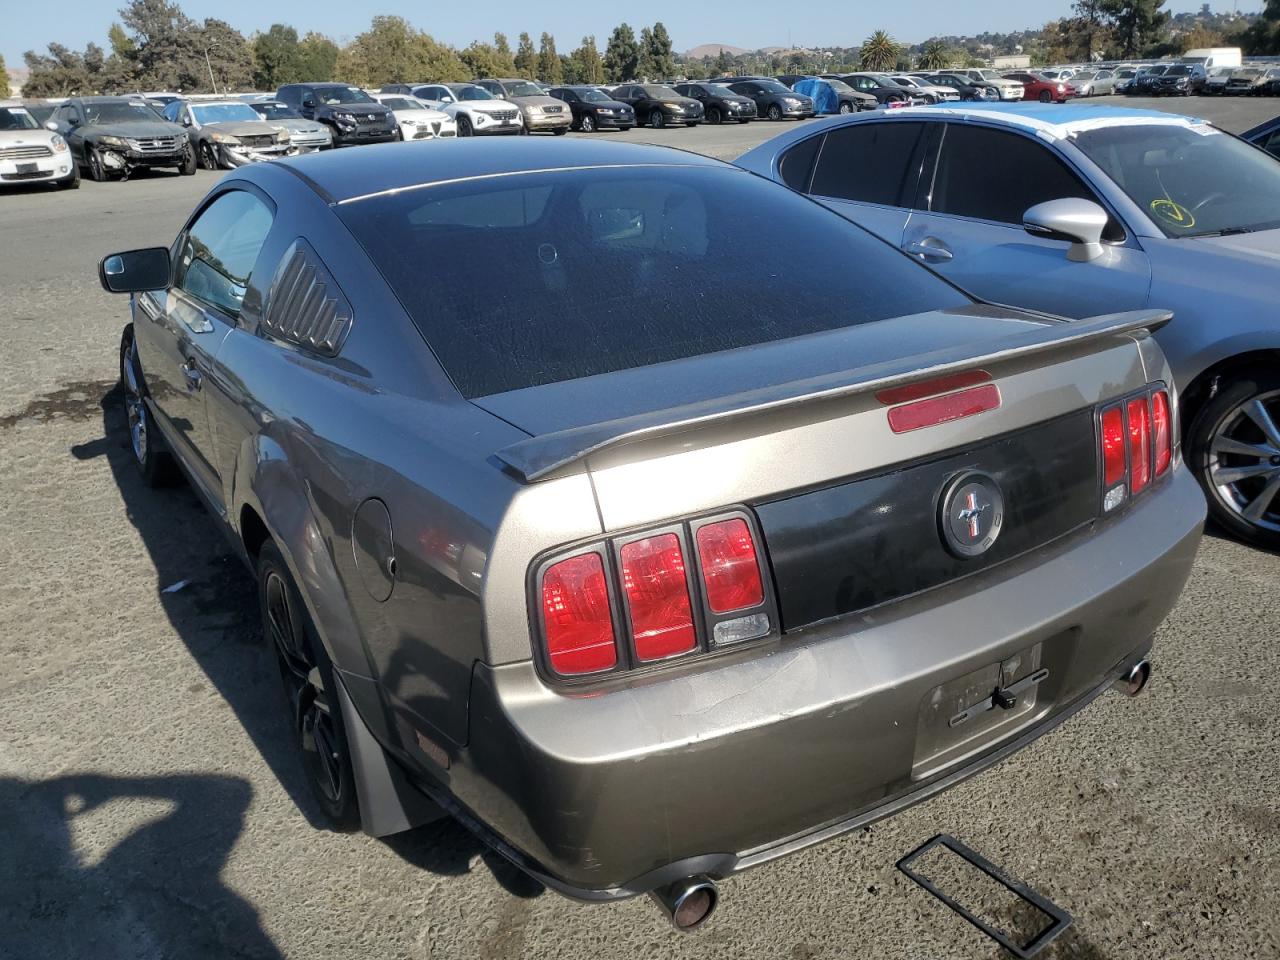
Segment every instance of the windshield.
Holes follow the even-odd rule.
[[[767,91],[775,93],[792,94],[792,90],[779,82],[775,80],[762,80],[758,81],[754,81]]]
[[[395,110],[416,110],[423,109],[423,105],[416,101],[401,97],[384,97],[379,100],[383,105]]]
[[[997,71],[993,70],[976,70],[978,76],[985,80],[998,80],[1003,79]]]
[[[197,122],[201,125],[224,122],[239,122],[243,121],[260,122],[261,118],[253,108],[247,104],[216,104],[212,105],[192,105],[190,109]]]
[[[490,100],[497,99],[485,89],[474,85],[467,85],[456,88],[453,88],[455,96],[460,100],[465,101],[469,101]]]
[[[543,91],[533,83],[526,81],[517,81],[504,84],[508,96],[520,97],[544,96]]]
[[[654,99],[674,99],[680,96],[675,90],[670,87],[662,85],[643,85],[641,88],[646,97]]]
[[[336,211],[378,267],[463,395],[470,398],[624,370],[967,304],[967,297],[868,232],[788,189],[739,171],[673,165],[660,168],[614,167],[520,174],[376,196],[337,207]],[[770,278],[767,284],[742,284],[742,250],[751,249],[752,270]]]
[[[259,102],[249,105],[262,118],[268,120],[301,119],[301,115],[294,109],[280,102]]]
[[[1175,66],[1170,68],[1166,71],[1165,76],[1180,76],[1192,74],[1191,68],[1186,66]]]
[[[578,96],[581,101],[594,103],[605,102],[611,102],[611,98],[599,91],[594,89],[578,89],[574,91]]]
[[[1138,73],[1149,76],[1162,75],[1168,68],[1165,66],[1154,66],[1150,67],[1144,67]]]
[[[834,79],[829,79],[825,81],[830,85],[832,89],[838,92],[850,93],[855,92],[848,84],[840,80]]]
[[[313,93],[317,101],[329,105],[352,103],[374,103],[374,99],[359,88],[345,86],[316,88]]]
[[[38,129],[39,126],[29,112],[24,107],[0,107],[0,131],[7,131],[33,129]]]
[[[1077,75],[1073,79],[1079,81],[1088,81],[1094,79],[1097,73],[1091,72],[1085,72]]]
[[[110,101],[108,102],[88,102],[84,104],[85,120],[87,124],[105,124],[125,122],[164,122],[164,118],[147,104],[137,101]]]
[[[1119,78],[1128,79],[1133,77],[1136,75],[1136,71],[1132,69],[1122,69],[1115,74]]]
[[[1107,127],[1077,133],[1074,143],[1095,163],[1170,237],[1192,237],[1212,234],[1248,232],[1280,226],[1280,160],[1206,124],[1153,124],[1137,126]]]
[[[1245,69],[1237,72],[1235,76],[1239,78],[1244,78],[1248,79],[1255,78],[1261,75],[1261,71],[1254,69]]]
[[[913,79],[905,77],[891,77],[891,81],[899,86],[909,88],[918,88],[921,84]]]

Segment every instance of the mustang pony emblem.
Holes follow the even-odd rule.
[[[965,559],[980,556],[989,550],[1000,534],[1004,521],[1003,495],[996,481],[989,475],[977,472],[970,472],[953,479],[945,489],[941,502],[939,523],[944,542],[952,553]]]

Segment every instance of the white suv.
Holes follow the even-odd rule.
[[[0,101],[0,188],[35,182],[53,183],[60,187],[74,189],[79,187],[79,173],[66,142],[61,135],[44,128],[22,104],[14,101]]]
[[[463,83],[414,85],[412,95],[453,118],[457,124],[457,136],[519,134],[524,130],[521,108],[509,101],[496,98],[486,90],[474,84]]]

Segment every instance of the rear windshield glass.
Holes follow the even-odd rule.
[[[848,221],[798,194],[740,171],[677,167],[623,167],[504,176],[405,191],[342,205],[336,208],[410,313],[459,390],[469,398],[627,369],[964,304],[968,298],[924,268]]]

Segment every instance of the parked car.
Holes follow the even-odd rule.
[[[774,121],[786,119],[803,119],[815,116],[815,107],[812,99],[791,89],[771,78],[746,78],[724,83],[730,91],[753,100],[758,116]]]
[[[1000,97],[999,89],[994,84],[984,81],[978,81],[960,75],[939,73],[940,74],[911,74],[915,78],[935,87],[941,87],[957,91],[959,99],[967,101],[978,101],[987,100],[998,101]]]
[[[1280,161],[1199,120],[1160,112],[1092,106],[1067,109],[1030,105],[967,105],[965,114],[942,107],[874,117],[875,122],[831,121],[813,134],[788,133],[744,155],[737,163],[810,193],[979,297],[1078,318],[1108,311],[1165,306],[1176,312],[1176,321],[1155,335],[1171,363],[1183,399],[1186,455],[1220,524],[1245,540],[1280,547],[1280,325],[1275,291],[1280,288]]]
[[[673,89],[681,96],[696,100],[702,105],[706,122],[715,125],[730,121],[736,121],[741,124],[745,124],[757,118],[756,104],[751,98],[735,93],[725,86],[708,82],[691,82],[674,85]]]
[[[392,112],[358,87],[330,82],[326,83],[298,83],[282,85],[276,92],[276,99],[297,110],[304,118],[323,123],[330,131],[333,145],[337,147],[394,141],[398,138],[399,129]]]
[[[201,166],[208,170],[229,169],[248,163],[276,159],[296,153],[289,131],[266,122],[248,104],[238,100],[203,100],[199,101],[173,100],[164,109],[162,116],[186,129]]]
[[[417,85],[413,87],[413,96],[455,119],[458,137],[494,135],[519,135],[523,128],[522,112],[517,105],[495,97],[481,86],[463,83]]]
[[[999,99],[1003,101],[1017,101],[1023,98],[1023,86],[1020,82],[1007,79],[994,69],[984,68],[967,68],[949,72],[961,76],[967,77],[976,82],[990,83],[996,87],[1000,94]]]
[[[399,129],[400,140],[409,141],[455,137],[457,133],[456,121],[446,113],[430,107],[424,102],[410,96],[378,93],[373,95],[375,100],[392,110]]]
[[[1209,69],[1201,93],[1207,95],[1224,95],[1227,84],[1237,68],[1228,66],[1220,66]]]
[[[178,125],[166,120],[151,107],[137,100],[125,97],[79,97],[66,100],[55,110],[46,126],[58,133],[67,141],[73,160],[97,182],[113,178],[127,179],[137,169],[172,168],[184,175],[193,175],[197,168],[196,157],[185,130]]]
[[[696,126],[704,119],[703,106],[698,100],[684,96],[667,86],[656,84],[624,84],[614,89],[613,98],[630,106],[634,111],[639,124],[658,128],[675,125]]]
[[[51,183],[61,188],[75,189],[79,187],[79,171],[63,135],[42,127],[23,104],[12,100],[0,100],[0,188],[35,182]]]
[[[1264,77],[1264,82],[1260,93],[1271,96],[1280,95],[1280,68],[1273,67],[1266,69]]]
[[[829,78],[808,77],[795,82],[792,88],[796,93],[806,96],[813,101],[815,113],[821,115],[857,113],[862,110],[872,110],[880,108],[879,102],[871,95],[857,91],[841,80]]]
[[[317,121],[304,118],[296,109],[279,100],[254,98],[246,101],[260,118],[289,133],[293,146],[300,152],[329,149],[333,147],[332,136],[329,127]]]
[[[1205,83],[1206,75],[1204,68],[1193,64],[1176,64],[1171,66],[1151,81],[1148,92],[1152,95],[1173,95],[1188,96],[1199,93]]]
[[[1114,94],[1117,77],[1117,73],[1109,69],[1103,68],[1095,71],[1085,71],[1072,78],[1071,82],[1076,91],[1076,97],[1089,97]]]
[[[1243,139],[1280,158],[1280,117],[1276,117],[1247,131],[1241,135]]]
[[[1042,103],[1064,103],[1075,95],[1075,88],[1067,82],[1047,78],[1034,72],[1015,72],[1004,75],[1009,79],[1019,82],[1023,85],[1023,100],[1038,101]]]
[[[856,91],[875,97],[881,107],[904,107],[918,103],[924,103],[923,99],[916,98],[911,91],[881,75],[869,73],[857,73],[853,74],[824,74],[823,79],[839,79]]]
[[[1247,67],[1234,71],[1223,90],[1226,95],[1256,95],[1262,92],[1266,84],[1265,71],[1259,68]]]
[[[572,128],[587,133],[605,129],[630,130],[636,125],[636,115],[630,105],[614,99],[596,87],[585,85],[553,87],[548,94],[566,103],[571,111]]]
[[[931,84],[917,77],[906,75],[892,75],[888,78],[893,82],[908,89],[912,95],[927,104],[956,101],[961,99],[959,92],[953,88]]]
[[[568,132],[573,119],[572,113],[563,102],[551,96],[539,85],[527,80],[506,78],[508,79],[484,79],[475,81],[476,85],[485,89],[495,97],[516,104],[523,114],[523,133],[548,131],[556,135],[562,135]]]
[[[1077,324],[975,301],[853,224],[766,180],[691,153],[641,145],[558,140],[435,150],[429,167],[408,150],[333,151],[238,169],[213,186],[172,246],[110,255],[99,266],[105,288],[134,295],[119,354],[133,456],[148,482],[177,462],[204,496],[256,582],[267,645],[279,662],[301,765],[326,821],[383,836],[450,813],[551,889],[597,902],[651,892],[679,929],[697,928],[717,906],[716,880],[866,825],[995,764],[1118,684],[1135,694],[1149,677],[1148,650],[1192,569],[1205,507],[1176,447],[1177,406],[1168,365],[1150,336],[1169,314],[1145,310]],[[743,250],[767,283],[743,287]]]
[[[1139,68],[1135,76],[1125,91],[1128,95],[1150,95],[1157,79],[1161,76],[1170,68],[1170,64],[1145,65]]]

